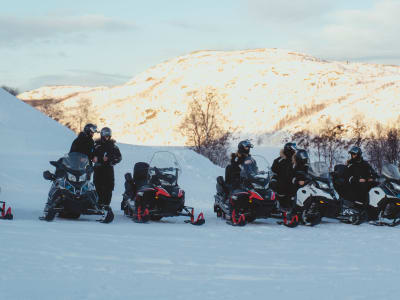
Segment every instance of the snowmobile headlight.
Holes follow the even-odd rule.
[[[393,187],[396,191],[400,191],[400,185],[393,182],[391,182],[391,183]]]
[[[323,182],[319,181],[317,181],[318,184],[320,188],[325,189],[329,189],[329,185]]]
[[[255,189],[265,189],[265,185],[261,185],[256,183],[254,183],[252,184]]]
[[[79,182],[86,181],[87,179],[87,175],[85,174],[81,175],[79,178]]]
[[[69,192],[70,191],[74,193],[75,192],[75,188],[67,181],[65,181],[65,190],[66,188]]]
[[[76,182],[76,176],[70,173],[67,173],[68,180],[71,181]]]
[[[81,189],[81,194],[85,193],[89,191],[89,185],[88,184],[84,184]]]
[[[173,185],[169,182],[165,180],[161,179],[160,180],[161,185],[167,186],[171,186]]]

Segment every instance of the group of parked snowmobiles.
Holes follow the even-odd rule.
[[[189,216],[188,222],[194,225],[201,225],[206,222],[201,212],[195,221],[194,208],[185,206],[185,192],[178,186],[178,175],[181,170],[174,154],[168,151],[155,152],[149,164],[145,162],[135,163],[133,177],[129,172],[125,176],[125,184],[126,190],[123,195],[123,200],[121,204],[121,208],[126,216],[132,218],[135,222],[144,223],[150,220],[157,221],[164,217],[181,216]],[[42,173],[45,179],[53,182],[48,195],[48,200],[41,220],[52,221],[57,216],[63,218],[76,219],[83,215],[98,215],[102,217],[97,221],[104,223],[113,222],[114,216],[111,206],[99,204],[98,197],[95,187],[91,181],[92,167],[87,156],[77,152],[71,152],[58,160],[49,162],[56,168],[55,175],[49,171]]]
[[[400,224],[400,171],[394,164],[385,164],[382,169],[381,175],[374,180],[363,183],[368,191],[368,196],[366,200],[360,201],[354,198],[346,173],[347,166],[340,164],[335,166],[333,172],[329,172],[327,164],[320,162],[309,164],[307,172],[299,171],[302,181],[291,197],[292,204],[289,208],[284,206],[278,199],[276,191],[271,188],[271,178],[274,174],[270,169],[264,158],[254,155],[238,168],[231,164],[226,167],[225,179],[221,176],[217,178],[214,211],[218,217],[225,218],[227,223],[236,226],[242,226],[260,218],[276,218],[283,219],[277,222],[291,228],[302,224],[312,226],[319,224],[322,218],[336,219],[344,223],[356,225],[369,221],[373,225],[384,226],[396,226]],[[253,147],[248,141],[248,148]],[[298,151],[306,152],[300,148]],[[250,177],[248,173],[253,173]]]
[[[214,211],[218,217],[225,219],[228,224],[235,226],[243,226],[258,219],[279,218],[278,223],[290,227],[295,227],[301,224],[312,226],[319,224],[323,218],[336,219],[344,223],[357,225],[367,221],[375,225],[396,226],[400,224],[400,173],[398,167],[392,164],[385,164],[379,177],[366,162],[362,160],[360,148],[354,147],[349,152],[353,158],[346,165],[338,164],[332,173],[324,162],[310,163],[307,151],[303,149],[297,149],[294,143],[287,143],[271,167],[266,159],[259,155],[250,156],[250,150],[253,146],[249,140],[239,142],[237,153],[232,154],[231,163],[226,167],[225,178],[221,176],[217,177]],[[190,218],[184,222],[194,225],[201,225],[205,223],[203,212],[195,217],[193,207],[185,206],[185,192],[178,184],[178,178],[182,170],[174,154],[167,151],[154,152],[149,162],[138,162],[134,165],[133,173],[125,173],[125,190],[121,204],[121,208],[125,216],[137,223],[146,223],[150,221],[158,221],[165,217],[184,216]],[[52,182],[44,212],[40,220],[51,221],[57,216],[61,218],[77,219],[82,215],[96,215],[100,217],[97,221],[108,224],[114,220],[114,214],[109,203],[102,203],[95,186],[91,180],[96,157],[89,158],[85,151],[77,152],[72,151],[56,161],[49,161],[56,169],[54,174],[46,170],[42,177]],[[88,132],[84,137],[88,143],[83,143],[86,150],[93,146],[93,134],[98,131],[95,125],[89,123],[83,130]],[[0,219],[13,219],[11,208],[6,209],[5,202],[0,201]],[[359,173],[349,178],[348,170],[366,170],[369,174],[365,180]],[[354,187],[364,192],[364,197],[354,192]],[[357,168],[354,160],[358,157],[361,164]],[[111,128],[102,128],[108,130],[108,141],[111,135]],[[79,137],[73,142],[73,146],[77,144]]]

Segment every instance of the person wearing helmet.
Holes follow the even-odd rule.
[[[231,154],[231,160],[230,164],[226,167],[225,172],[225,181],[227,190],[227,194],[234,189],[239,188],[241,181],[241,173],[245,165],[248,166],[253,160],[250,154],[250,149],[253,148],[253,144],[248,140],[244,140],[239,143],[237,152]]]
[[[297,191],[297,189],[305,184],[305,180],[306,180],[309,168],[309,156],[307,151],[303,149],[298,149],[292,158],[293,168],[293,173],[292,184],[294,184],[294,191]]]
[[[350,158],[347,162],[347,175],[349,186],[349,191],[351,191],[351,198],[353,198],[349,200],[356,202],[357,201],[362,203],[366,206],[368,198],[368,194],[369,190],[372,186],[374,181],[378,176],[369,163],[363,159],[362,155],[362,151],[359,146],[354,146],[349,150]]]
[[[293,165],[292,158],[295,153],[297,149],[296,144],[292,142],[287,142],[284,146],[280,151],[280,155],[273,162],[271,169],[273,173],[270,183],[269,187],[276,193],[276,199],[278,200],[280,207],[284,210],[290,209],[292,205],[290,194],[292,181],[293,177]]]
[[[112,132],[110,128],[105,127],[100,130],[100,139],[96,139],[94,154],[97,158],[97,162],[94,166],[94,182],[97,192],[99,196],[99,205],[110,205],[112,196],[112,192],[114,188],[115,183],[114,172],[114,165],[118,164],[122,160],[122,156],[119,149],[115,144],[115,140],[111,138],[112,136]]]
[[[98,132],[97,131],[97,126],[91,123],[87,124],[86,124],[82,132],[80,132],[78,136],[73,142],[70,149],[70,153],[73,152],[78,152],[87,155],[91,161],[96,162],[96,159],[94,155],[94,141],[93,139],[94,133]]]
[[[299,221],[299,216],[300,212],[299,207],[295,204],[296,198],[296,194],[298,189],[305,185],[308,176],[309,164],[309,156],[307,151],[303,149],[297,149],[296,153],[292,157],[292,162],[293,166],[292,173],[292,178],[290,186],[288,188],[291,201],[291,208],[287,211],[285,211],[284,220],[284,224],[289,227],[294,227],[298,225]]]

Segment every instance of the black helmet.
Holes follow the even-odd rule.
[[[309,156],[306,150],[302,149],[298,149],[296,152],[295,156],[296,164],[302,166],[308,166],[309,162]]]
[[[91,123],[87,123],[89,124],[86,124],[83,130],[83,132],[89,136],[91,136],[95,133],[97,132],[97,126]]]
[[[290,142],[289,142],[285,144],[283,150],[284,155],[288,158],[291,158],[293,155],[297,150],[296,143]]]
[[[362,155],[362,151],[360,147],[356,146],[353,146],[349,151],[350,154],[354,154],[362,156],[360,155]]]
[[[105,127],[101,129],[100,134],[102,138],[109,137],[113,136],[112,135],[112,132],[110,128],[109,127]]]
[[[362,157],[362,152],[361,148],[357,146],[353,146],[349,151],[349,154],[352,154],[350,155],[354,154],[356,155],[356,159],[361,159]]]
[[[249,154],[250,150],[250,148],[253,148],[253,144],[248,140],[244,140],[240,142],[239,141],[238,148],[238,152],[242,154]]]

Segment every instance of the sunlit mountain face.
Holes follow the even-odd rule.
[[[86,112],[99,127],[108,126],[113,129],[114,137],[120,142],[150,145],[183,145],[186,141],[178,129],[194,97],[199,97],[208,91],[212,91],[219,101],[222,126],[226,128],[235,128],[239,135],[257,138],[260,143],[268,144],[278,142],[277,136],[290,132],[306,129],[317,132],[327,120],[349,126],[357,120],[361,120],[368,125],[368,130],[373,130],[376,123],[392,126],[398,122],[400,111],[400,66],[328,61],[318,59],[305,54],[276,49],[258,49],[241,51],[198,51],[163,62],[134,77],[124,85],[112,87],[47,86],[17,95],[20,99],[33,104],[43,111],[55,110],[63,112],[57,120],[78,130],[86,120],[79,117]],[[90,110],[83,111],[82,106],[88,106]],[[272,136],[267,134],[274,132]]]

